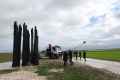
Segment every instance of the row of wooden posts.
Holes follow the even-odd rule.
[[[19,67],[21,66],[21,62],[22,62],[22,66],[34,65],[38,65],[39,64],[39,60],[38,45],[38,35],[36,25],[34,29],[32,27],[31,31],[31,35],[28,29],[27,30],[27,26],[25,22],[22,26],[21,24],[18,25],[17,21],[15,21],[13,27],[14,25],[14,30],[13,34],[14,32],[13,37],[14,37],[13,42],[13,58],[12,67]],[[31,47],[30,44],[30,40],[31,42]]]

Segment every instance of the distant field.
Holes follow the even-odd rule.
[[[12,54],[8,53],[0,53],[0,64],[2,62],[11,61],[12,59]]]
[[[120,49],[116,49],[114,50],[110,50],[96,51],[88,51],[87,53],[87,57],[92,58],[103,59],[107,60],[120,61]]]
[[[113,49],[111,50],[103,50],[91,51],[87,51],[87,57],[90,58],[102,59],[106,60],[119,61],[120,61],[120,49]],[[0,53],[0,64],[2,62],[11,61],[12,59],[12,54],[8,53]]]

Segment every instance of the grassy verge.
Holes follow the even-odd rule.
[[[2,62],[11,61],[12,59],[12,54],[8,53],[0,53],[0,64]]]
[[[4,70],[0,70],[0,74],[5,74],[9,73],[20,70],[18,69],[8,69]]]
[[[44,60],[40,61],[40,64],[37,68],[36,74],[37,73],[40,75],[48,75],[52,73],[49,73],[49,70],[52,69],[56,69],[63,68],[62,62],[57,60]]]
[[[120,61],[120,50],[106,50],[102,51],[88,51],[87,53],[87,57],[90,58],[102,59],[106,60],[119,61]]]
[[[120,80],[120,76],[104,70],[100,70],[90,67],[83,65],[79,65],[75,64],[74,66],[70,66],[64,67],[60,60],[54,61],[55,60],[51,61],[50,60],[48,61],[41,62],[41,64],[42,65],[38,66],[36,73],[38,73],[40,75],[44,75],[48,77],[48,80]],[[64,70],[61,72],[60,71],[56,72],[50,72],[51,69],[57,69],[55,70],[62,69]]]

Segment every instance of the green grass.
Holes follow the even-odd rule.
[[[37,68],[37,71],[34,73],[37,73],[39,75],[49,75],[49,70],[55,68],[56,69],[63,68],[63,65],[59,64],[61,62],[57,62],[53,60],[42,60],[40,64]],[[54,61],[55,64],[53,64]]]
[[[52,80],[112,80],[117,79],[117,76],[113,74],[110,73],[110,74],[107,73],[93,68],[86,66],[81,66],[77,67],[73,66],[72,67],[68,67],[64,69],[64,73],[56,73],[55,72],[54,77],[50,77],[49,79]]]
[[[116,50],[110,50],[96,51],[87,51],[87,57],[90,58],[102,59],[116,61],[120,61],[120,50],[118,49],[114,49]]]
[[[38,75],[42,75],[47,76],[48,80],[120,80],[120,76],[104,70],[101,70],[94,68],[83,65],[76,65],[76,64],[73,66],[68,66],[64,67],[60,60],[54,61],[49,60],[45,62],[41,62],[40,67],[39,65],[36,72]],[[50,69],[64,69],[63,72],[49,72]]]
[[[8,53],[0,53],[0,64],[2,62],[11,61],[12,59],[12,54]]]
[[[38,75],[48,75],[48,73],[49,67],[45,66],[39,66],[37,71],[34,73],[38,73]]]

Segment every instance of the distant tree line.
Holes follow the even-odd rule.
[[[38,45],[38,34],[36,26],[35,26],[34,30],[32,27],[31,31],[31,35],[28,29],[27,30],[27,26],[25,22],[22,26],[21,24],[18,25],[17,21],[15,21],[13,27],[14,25],[13,40],[13,58],[12,67],[19,67],[21,64],[20,62],[22,61],[22,66],[27,66],[31,64],[33,65],[37,65],[39,64],[39,60]],[[31,47],[30,44],[30,40],[31,42]],[[30,39],[31,37],[31,41]]]

